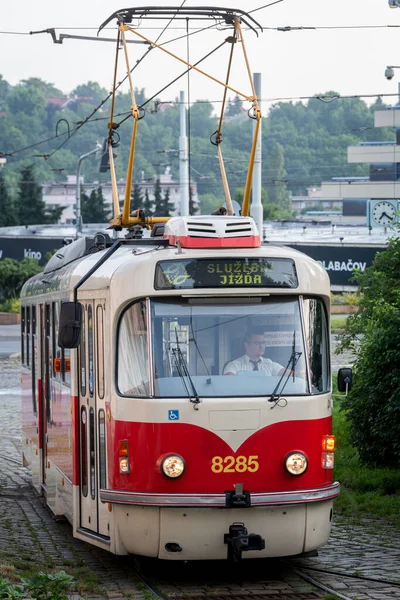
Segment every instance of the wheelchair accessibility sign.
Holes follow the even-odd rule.
[[[168,413],[168,419],[171,421],[178,421],[179,419],[179,410],[169,410]]]

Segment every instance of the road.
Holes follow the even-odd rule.
[[[23,574],[41,571],[47,572],[63,569],[75,577],[74,592],[70,600],[89,598],[93,600],[143,600],[152,598],[141,586],[135,575],[132,557],[116,557],[73,538],[69,524],[56,522],[44,504],[43,498],[36,495],[30,486],[30,471],[21,464],[21,416],[19,363],[18,358],[0,360],[0,553],[1,575],[15,581]],[[330,542],[318,552],[320,556],[306,559],[297,559],[276,567],[274,562],[263,561],[259,563],[256,579],[244,578],[238,583],[234,569],[223,577],[221,563],[191,564],[189,573],[186,565],[160,563],[153,560],[150,565],[154,583],[168,599],[219,598],[234,600],[241,598],[260,600],[325,600],[332,597],[296,576],[291,569],[299,569],[349,600],[400,600],[400,583],[398,578],[400,559],[400,532],[383,519],[379,521],[369,519],[355,524],[353,520],[335,516]],[[213,585],[211,573],[215,570],[221,574]]]
[[[0,359],[7,358],[12,355],[20,352],[20,325],[0,325]]]

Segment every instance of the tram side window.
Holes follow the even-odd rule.
[[[306,342],[311,372],[312,388],[312,393],[319,393],[329,391],[330,385],[329,337],[328,334],[328,324],[325,309],[321,300],[317,299],[304,299],[305,329]]]
[[[87,418],[87,414],[86,407],[82,405],[81,410],[81,454],[80,452],[81,458],[80,470],[82,494],[86,498],[88,494],[88,475],[87,466],[87,433],[88,429]]]
[[[52,337],[51,308],[50,304],[46,304],[45,307],[45,387],[46,409],[47,424],[52,425],[52,388],[51,384],[52,370]]]
[[[38,364],[37,363],[38,359],[37,354],[37,338],[36,329],[37,325],[36,320],[36,306],[32,306],[32,324],[31,328],[32,336],[32,343],[31,347],[32,351],[32,356],[31,360],[32,366],[32,390],[33,412],[36,416],[37,413],[37,400],[36,396],[37,384]]]
[[[97,352],[96,358],[97,364],[97,386],[99,398],[102,399],[104,398],[104,338],[103,315],[103,306],[98,306],[96,310],[96,322],[97,340],[96,344]]]
[[[89,394],[92,398],[94,394],[94,345],[93,322],[93,313],[92,306],[93,305],[89,304],[88,309],[88,363],[89,385]]]
[[[125,395],[147,397],[149,396],[149,379],[150,381],[148,353],[147,310],[146,301],[138,301],[132,305],[124,312],[119,325],[118,352],[118,388],[120,393]]]
[[[80,382],[80,391],[82,397],[86,396],[87,385],[86,384],[86,317],[85,312],[83,314],[81,332],[81,338],[79,348],[79,360]]]
[[[62,350],[62,379],[64,383],[68,386],[70,386],[71,375],[70,374],[70,360],[71,350],[66,348]]]
[[[27,306],[26,309],[26,364],[29,368],[30,364],[30,306]]]
[[[52,306],[52,352],[54,359],[61,359],[61,350],[58,346],[57,341],[58,337],[59,321],[59,304],[53,301]],[[61,375],[60,370],[56,370],[56,362],[57,361],[53,360],[53,377],[59,381]]]
[[[106,429],[105,412],[102,408],[98,413],[99,436],[99,485],[101,489],[107,488],[106,467]]]
[[[25,363],[25,307],[21,307],[21,361],[24,366]]]

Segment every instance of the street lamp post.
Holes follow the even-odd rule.
[[[76,207],[75,211],[76,221],[76,234],[77,238],[81,237],[82,233],[82,227],[81,204],[81,195],[80,174],[81,164],[84,159],[100,150],[101,146],[97,141],[96,148],[80,157],[78,163],[76,181]]]

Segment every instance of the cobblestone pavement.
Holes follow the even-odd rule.
[[[187,566],[149,560],[150,570],[158,575],[155,582],[169,598],[216,598],[229,599],[253,598],[308,600],[323,598],[327,595],[299,577],[296,568],[346,597],[361,600],[400,600],[400,587],[391,583],[400,583],[400,532],[393,531],[385,522],[365,520],[362,525],[355,525],[342,518],[336,518],[329,544],[320,550],[318,557],[288,561],[255,561],[250,570],[224,576],[232,568],[225,563],[205,563]],[[152,598],[133,575],[133,558],[116,557],[73,538],[69,524],[56,522],[42,501],[30,487],[30,473],[21,464],[19,373],[18,358],[0,360],[0,573],[7,577],[13,572],[17,574],[31,566],[33,570],[65,569],[76,577],[82,591],[71,596],[72,600],[83,598],[111,599],[128,598],[143,600]],[[219,579],[212,575],[213,571],[219,573]]]

